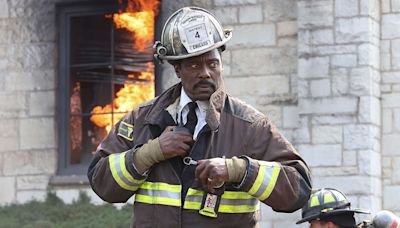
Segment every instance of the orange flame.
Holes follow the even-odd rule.
[[[152,45],[154,36],[154,18],[157,13],[157,10],[159,3],[157,0],[139,0],[137,1],[129,1],[126,8],[127,12],[116,14],[114,14],[113,18],[117,28],[124,28],[133,33],[135,37],[135,42],[134,47],[139,51],[144,51],[147,46]],[[120,0],[120,4],[122,4],[122,0]]]
[[[128,112],[132,110],[138,105],[153,98],[155,93],[154,82],[154,66],[153,62],[149,62],[147,72],[142,72],[138,75],[129,75],[128,78],[136,78],[139,80],[131,84],[125,84],[123,88],[116,93],[116,97],[111,105],[109,104],[103,107],[99,106],[93,108],[92,113],[95,114],[91,116],[90,120],[98,126],[106,129],[107,133],[111,131],[112,125],[118,121]],[[141,0],[133,1],[129,0],[126,10],[128,12],[122,12],[113,15],[113,19],[118,28],[125,28],[133,33],[135,42],[134,47],[136,51],[145,51],[154,41],[154,18],[157,13],[158,4],[159,4],[158,0]],[[122,4],[122,0],[120,0],[120,4]]]

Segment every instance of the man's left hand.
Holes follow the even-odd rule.
[[[195,175],[196,179],[197,179],[201,182],[204,187],[208,189],[208,192],[213,193],[215,193],[215,188],[218,188],[222,186],[229,178],[228,172],[225,160],[224,158],[211,158],[213,159],[209,159],[199,160],[196,168]]]

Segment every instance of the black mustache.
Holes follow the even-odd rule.
[[[193,89],[195,89],[200,86],[203,85],[207,85],[211,86],[215,91],[216,85],[215,87],[215,83],[209,81],[203,80],[201,81],[200,81],[193,86]]]

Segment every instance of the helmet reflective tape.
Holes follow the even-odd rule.
[[[333,193],[328,192],[330,193],[325,194],[324,197],[324,203],[329,203],[334,202],[336,201],[332,194]]]
[[[312,196],[310,202],[310,207],[319,206],[320,204],[318,197],[319,196]]]

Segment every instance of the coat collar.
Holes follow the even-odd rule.
[[[162,114],[168,106],[175,102],[180,95],[182,84],[178,83],[167,90],[158,97],[153,104],[151,108],[147,114],[145,119],[145,123],[150,124],[155,124],[159,125],[162,121],[161,117],[163,116]],[[213,131],[218,129],[220,122],[220,117],[223,107],[226,96],[223,85],[211,95],[209,108],[206,115],[206,121],[210,128]]]

